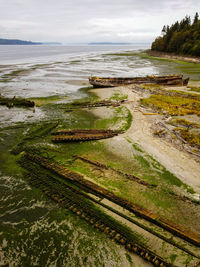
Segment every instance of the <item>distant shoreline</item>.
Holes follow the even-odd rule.
[[[187,62],[196,63],[200,63],[200,57],[194,57],[187,55],[177,55],[173,53],[161,52],[160,51],[146,50],[147,55],[160,58],[164,58],[174,60],[178,60]]]
[[[27,41],[16,39],[6,39],[0,38],[0,45],[61,45],[61,43],[57,42],[37,42]]]

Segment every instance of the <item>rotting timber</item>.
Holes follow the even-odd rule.
[[[85,108],[102,107],[111,106],[116,107],[120,106],[120,104],[125,102],[125,100],[112,101],[110,100],[106,100],[102,101],[97,101],[90,103],[92,102],[78,103],[75,102],[71,104],[73,108]]]
[[[13,97],[13,98],[4,97],[0,96],[0,105],[5,105],[10,108],[15,106],[24,107],[34,107],[35,105],[36,104],[32,101],[26,99]]]
[[[59,181],[48,174],[41,175],[41,172],[34,168],[35,162],[27,161],[27,154],[19,160],[20,165],[24,167],[28,171],[25,176],[27,180],[30,185],[38,188],[44,192],[47,196],[57,203],[62,207],[67,209],[84,220],[98,230],[105,233],[110,238],[119,244],[124,246],[129,252],[135,253],[141,257],[146,261],[151,262],[154,266],[167,267],[174,266],[152,251],[132,238],[129,232],[126,228],[122,228],[118,222],[114,221],[108,216],[96,209],[87,201],[83,200],[83,195],[89,197],[83,193],[79,190],[77,190],[73,187],[65,185],[65,186]]]
[[[185,79],[183,79],[183,75],[168,75],[164,76],[156,76],[136,77],[131,78],[127,77],[90,77],[89,80],[90,84],[94,86],[92,87],[98,88],[98,87],[102,88],[109,87],[114,87],[132,84],[143,84],[145,83],[150,84],[169,85],[175,85],[180,86],[187,85],[189,80],[189,78]]]
[[[52,170],[45,167],[41,164],[28,158],[30,154],[24,153],[19,160],[20,165],[28,171],[25,176],[31,186],[39,187],[48,197],[52,199],[64,208],[66,208],[83,219],[94,227],[103,232],[116,242],[124,246],[128,250],[139,255],[145,260],[150,262],[156,266],[177,266],[172,263],[169,263],[166,257],[159,256],[149,248],[149,246],[134,237],[127,228],[125,228],[119,223],[111,217],[93,206],[91,206],[87,199],[104,206],[102,202],[91,197],[94,193],[90,191],[90,194],[83,193],[83,191],[88,192],[79,184],[78,186],[70,180],[70,184],[66,179],[65,181],[60,179],[58,173],[52,171]],[[160,238],[172,245],[192,256],[195,257],[195,263],[200,257],[192,253],[185,248],[174,243],[172,239],[166,240],[159,236],[161,235],[156,235]],[[45,158],[35,156],[39,158],[49,161]],[[119,213],[115,210],[116,214]],[[70,172],[75,174],[75,172]]]
[[[128,174],[123,172],[119,170],[117,170],[113,168],[99,162],[95,161],[93,161],[85,157],[81,156],[73,156],[77,159],[81,160],[90,164],[98,167],[103,169],[107,169],[107,170],[109,169],[125,177],[130,180],[137,182],[139,184],[150,187],[156,187],[157,185],[147,183],[147,182],[136,176],[132,174]]]
[[[55,142],[64,142],[83,141],[96,140],[110,138],[116,136],[121,132],[112,130],[108,129],[106,130],[90,129],[74,129],[72,130],[63,130],[57,131],[52,133],[52,141]]]
[[[107,199],[126,209],[135,214],[135,215],[153,223],[164,229],[185,240],[196,246],[200,247],[200,235],[172,222],[171,222],[163,217],[133,203],[123,198],[117,196],[113,193],[102,187],[84,178],[84,176],[80,174],[70,170],[67,168],[54,162],[34,154],[29,154],[25,154],[26,159],[38,164],[46,169],[51,171],[56,174],[68,181],[79,186],[88,192],[92,192],[96,195]]]

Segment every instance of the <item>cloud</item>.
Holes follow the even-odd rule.
[[[0,0],[0,19],[1,37],[17,38],[38,41],[84,42],[95,41],[131,41],[136,38],[140,41],[152,41],[160,32],[163,25],[172,23],[176,20],[182,19],[186,14],[194,16],[194,13],[200,9],[200,1],[194,0],[183,1],[181,0],[140,0],[84,0],[8,0]]]

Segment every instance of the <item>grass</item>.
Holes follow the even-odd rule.
[[[194,99],[200,101],[200,96],[196,94],[188,92],[177,90],[164,89],[161,85],[153,84],[142,84],[138,86],[142,89],[149,90],[152,94],[159,95],[157,94],[171,96],[177,97]]]
[[[178,125],[189,128],[200,128],[200,124],[191,122],[187,120],[183,119],[179,119],[175,118],[177,119],[172,119],[170,122],[171,125],[175,125],[176,127]]]
[[[108,99],[111,100],[120,100],[118,101],[127,100],[128,99],[128,95],[125,95],[120,92],[116,92]]]
[[[172,61],[176,63],[185,63],[185,61],[175,59],[171,59],[163,57],[158,57],[149,55],[145,52],[141,52],[137,53],[133,52],[126,52],[122,53],[109,53],[104,55],[108,56],[106,55],[111,56],[137,56],[144,59],[164,61],[168,62],[172,62]]]
[[[178,132],[182,138],[183,139],[188,143],[191,145],[194,145],[200,148],[200,135],[198,131],[195,135],[195,133],[191,132],[187,129],[179,127],[178,127],[174,129],[174,131]]]
[[[158,95],[152,95],[148,98],[143,98],[139,100],[142,105],[149,106],[153,108],[154,108],[162,113],[165,111],[170,115],[174,116],[175,115],[180,115],[195,114],[199,116],[200,114],[200,101],[193,99],[180,97],[178,96]]]

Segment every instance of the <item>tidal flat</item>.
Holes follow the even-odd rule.
[[[88,86],[87,78],[91,69],[79,72],[86,62],[76,62],[76,71],[65,62],[57,62],[54,66],[39,64],[29,72],[13,73],[13,66],[6,67],[4,71],[11,73],[5,83],[5,75],[1,82],[1,91],[3,95],[12,97],[16,94],[35,102],[35,108],[12,108],[2,107],[2,125],[0,130],[1,164],[1,264],[60,266],[150,266],[156,262],[178,266],[194,266],[198,263],[200,255],[198,246],[200,230],[198,223],[199,219],[200,189],[198,152],[199,144],[194,135],[198,136],[199,120],[198,110],[191,103],[199,104],[199,95],[197,90],[194,99],[189,96],[195,92],[191,89],[198,87],[198,82],[190,82],[188,87],[174,88],[160,88],[134,85],[109,89],[94,89]],[[91,61],[96,58],[86,59],[96,65],[96,73],[103,75],[107,72],[105,68],[117,63],[112,71],[114,75],[121,75],[129,70],[129,75],[148,74],[155,72],[159,75],[167,66],[159,65],[135,55],[131,61],[124,58],[105,61],[105,55],[98,56],[98,61]],[[51,133],[65,129],[111,129],[120,131],[117,136],[103,140],[62,143],[53,143]],[[163,228],[161,223],[163,218],[177,229],[187,229],[187,240]],[[73,103],[90,104],[105,100],[115,102],[124,101],[118,106],[84,107]],[[154,215],[154,223],[122,205],[122,199],[133,208]],[[174,109],[174,97],[181,98],[184,103],[179,101],[180,106]],[[94,187],[89,187],[85,184],[91,183],[106,191],[102,194]],[[173,101],[168,99],[172,90],[178,91],[179,95],[173,95]],[[29,160],[33,154],[41,162]],[[45,167],[47,163],[57,167],[56,171],[49,167]],[[79,182],[70,180],[77,176],[81,178]],[[162,92],[167,92],[164,98],[158,99]],[[72,84],[73,74],[79,76]],[[187,136],[183,135],[182,130],[187,130]],[[180,114],[180,107],[184,109],[184,114]],[[187,114],[192,110],[191,105],[195,112]],[[160,90],[160,94],[153,93]],[[181,143],[182,138],[186,143]],[[110,196],[115,197],[115,202]],[[131,64],[135,64],[134,70]],[[152,254],[155,258],[153,262]],[[167,129],[162,124],[166,125]]]

